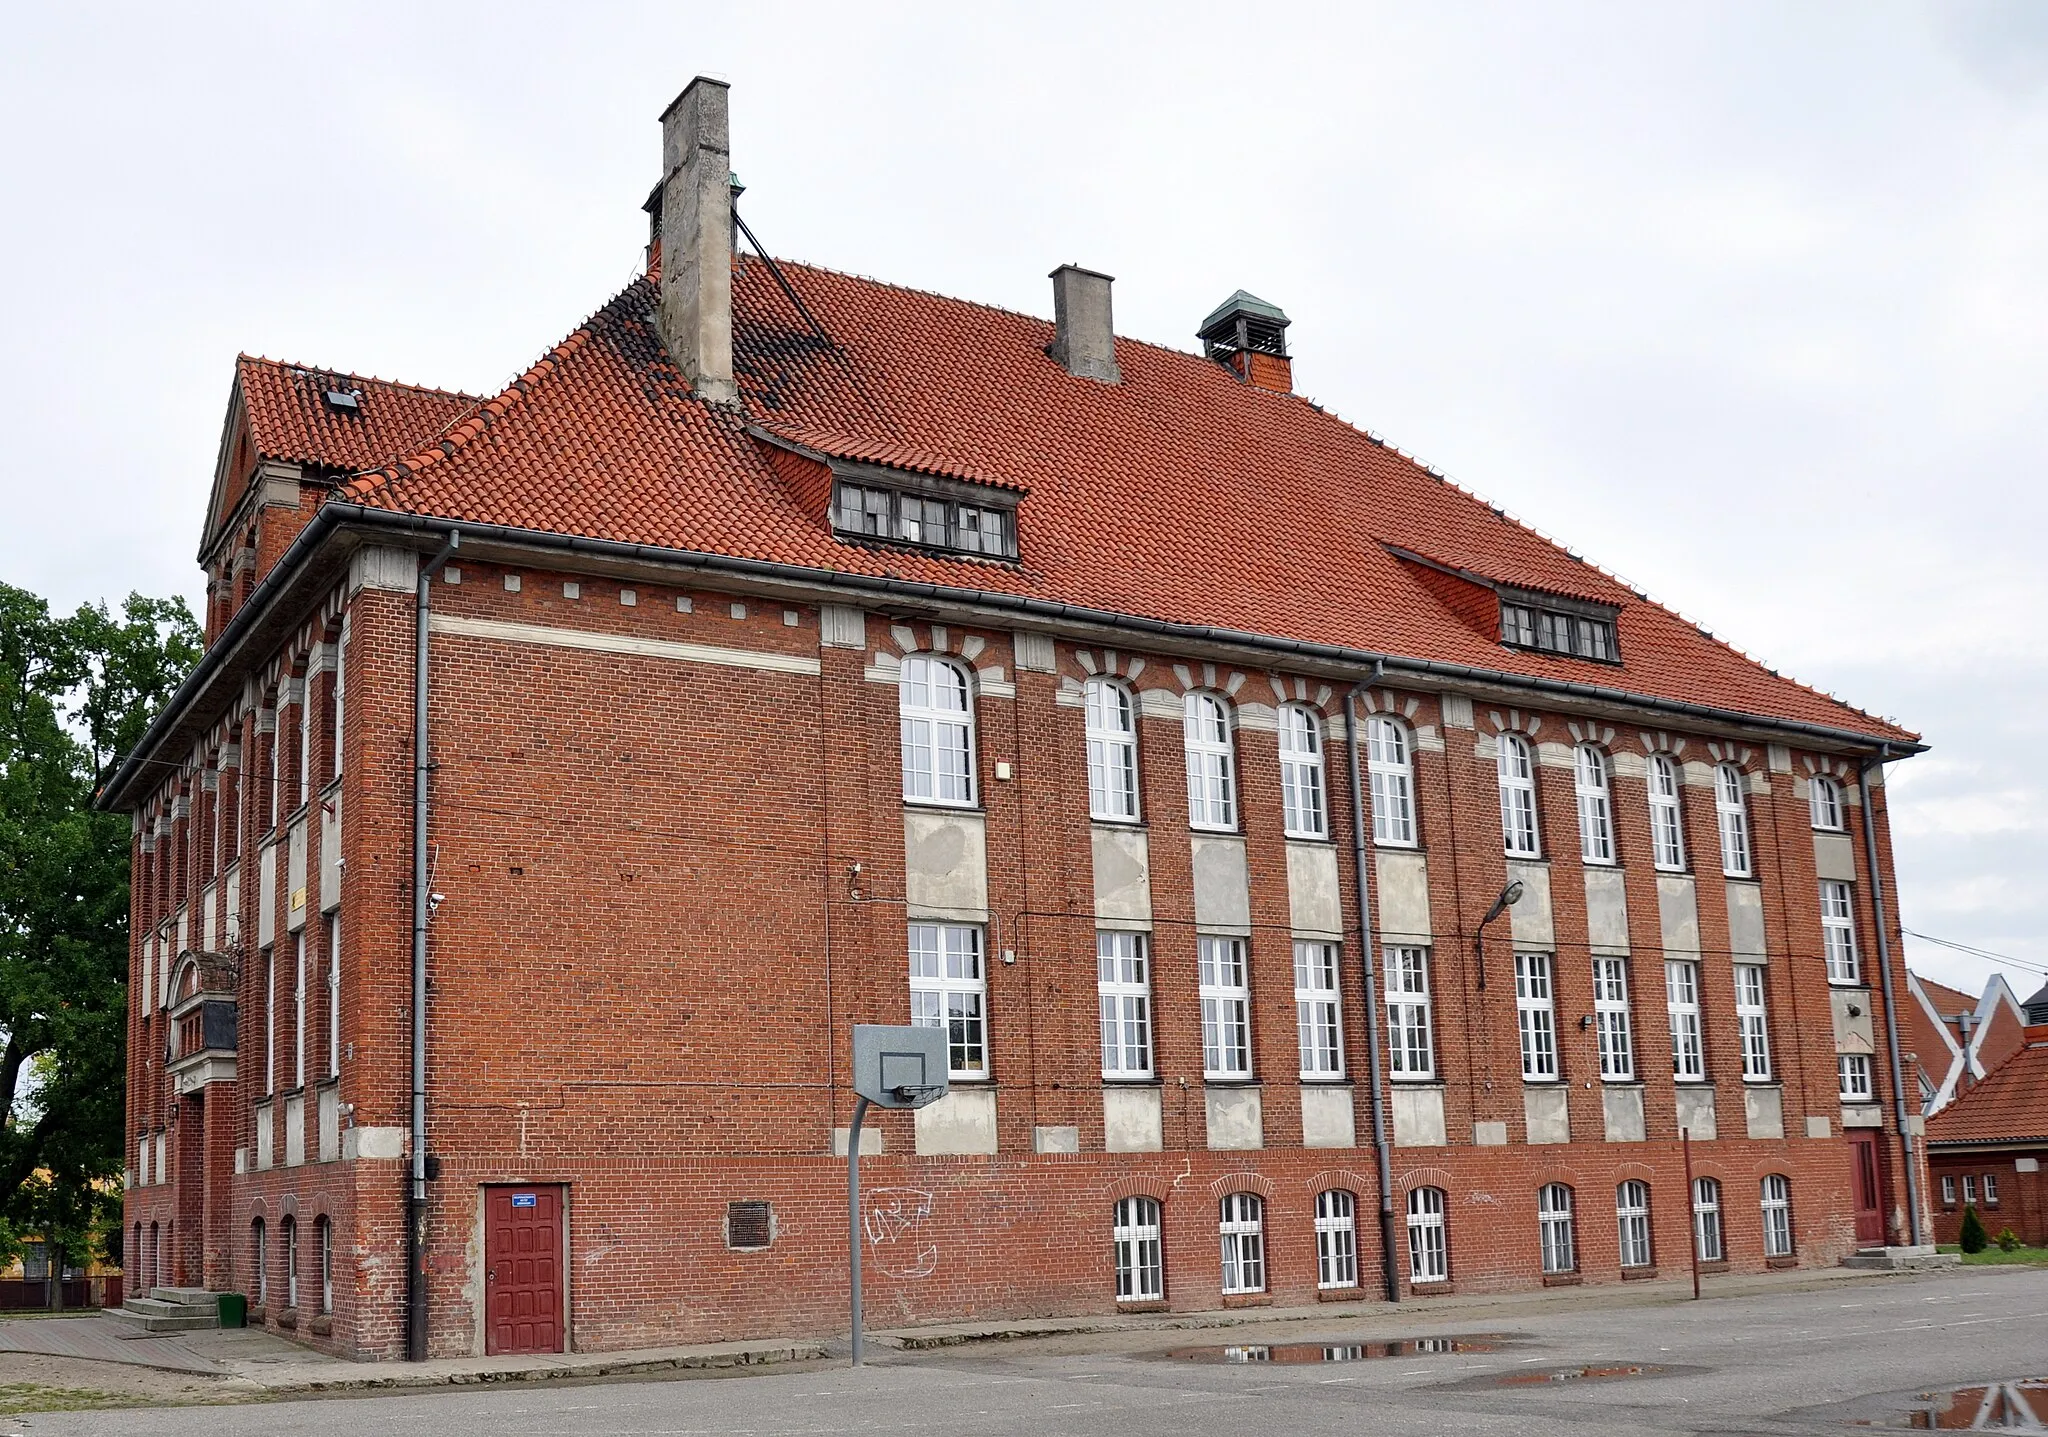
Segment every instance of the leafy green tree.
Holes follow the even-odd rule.
[[[130,823],[125,815],[94,811],[93,797],[199,657],[202,638],[184,602],[131,595],[116,613],[101,605],[85,605],[68,617],[53,617],[42,598],[0,582],[0,1039],[0,1236],[48,1231],[54,1262],[60,1242],[81,1258],[86,1234],[104,1222],[108,1182],[122,1167]]]
[[[1959,1235],[1959,1247],[1964,1254],[1973,1254],[1983,1252],[1990,1241],[1975,1205],[1968,1205],[1964,1208]]]

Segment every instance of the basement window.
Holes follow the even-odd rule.
[[[1017,557],[1015,509],[950,492],[918,492],[841,479],[836,484],[833,509],[833,528],[843,536],[912,545],[924,548],[1005,560]]]
[[[1506,646],[1609,663],[1620,663],[1615,626],[1616,611],[1607,605],[1502,589],[1500,593],[1501,641]]]
[[[741,1251],[763,1250],[771,1247],[774,1234],[772,1206],[768,1201],[748,1200],[729,1203],[726,1220],[726,1241],[728,1248]]]

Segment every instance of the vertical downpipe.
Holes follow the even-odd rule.
[[[428,852],[429,724],[429,625],[432,581],[459,547],[459,532],[451,530],[443,546],[421,566],[416,579],[412,894],[413,904],[411,995],[411,1160],[406,1204],[407,1308],[407,1360],[422,1361],[427,1358],[428,1316],[424,1227],[427,1205],[426,1102],[427,991],[427,933],[430,909]]]
[[[1885,1013],[1889,1067],[1898,1135],[1905,1166],[1909,1243],[1919,1247],[1924,1239],[1920,1195],[1912,1134],[1908,1125],[1908,1113],[1892,981],[1891,952],[1873,815],[1872,792],[1867,776],[1871,766],[1883,764],[1889,749],[1880,749],[1880,753],[1859,762],[1857,773],[1870,901],[1877,938]]]
[[[1345,708],[1349,742],[1347,746],[1352,809],[1353,843],[1368,1054],[1371,1118],[1379,1194],[1379,1223],[1384,1288],[1389,1303],[1400,1301],[1397,1258],[1395,1253],[1390,1148],[1382,1084],[1382,1053],[1376,965],[1372,933],[1366,837],[1366,812],[1361,782],[1360,737],[1357,694],[1379,683],[1384,666],[1377,661],[1369,678],[1346,695]]]

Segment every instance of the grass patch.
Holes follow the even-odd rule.
[[[2003,1265],[2048,1266],[2048,1248],[2021,1247],[2011,1252],[2002,1251],[1995,1244],[1976,1254],[1961,1253],[1958,1246],[1950,1244],[1939,1245],[1939,1252],[1959,1254],[1964,1265]]]
[[[91,1410],[149,1405],[149,1398],[94,1389],[61,1387],[34,1383],[0,1383],[0,1414]]]

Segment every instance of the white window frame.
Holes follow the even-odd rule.
[[[1832,776],[1816,775],[1809,782],[1809,801],[1811,825],[1814,830],[1825,832],[1842,832],[1846,830],[1845,811],[1842,787]]]
[[[1646,786],[1651,824],[1653,866],[1660,871],[1683,872],[1686,865],[1682,809],[1682,769],[1677,759],[1668,753],[1650,754],[1646,772]]]
[[[283,809],[282,776],[285,700],[288,690],[281,688],[274,701],[269,751],[270,827],[274,830],[281,820]]]
[[[1797,1248],[1791,1221],[1790,1200],[1790,1181],[1785,1175],[1773,1173],[1765,1176],[1760,1183],[1760,1204],[1762,1220],[1764,1254],[1767,1258],[1793,1256]]]
[[[1973,1206],[1977,1204],[1977,1189],[1976,1178],[1974,1174],[1965,1174],[1962,1178],[1962,1198],[1964,1205]]]
[[[1197,829],[1234,832],[1238,829],[1233,716],[1229,703],[1218,695],[1205,691],[1192,691],[1184,698],[1184,743],[1188,783],[1190,826]]]
[[[1163,1268],[1162,1210],[1158,1200],[1143,1195],[1119,1199],[1113,1210],[1113,1249],[1116,1284],[1116,1300],[1120,1303],[1164,1301]]]
[[[1220,935],[1198,935],[1198,970],[1205,1079],[1239,1082],[1250,1078],[1252,1070],[1249,1029],[1250,1011],[1247,944],[1246,938]]]
[[[1602,1080],[1608,1082],[1633,1082],[1636,1076],[1633,1058],[1632,1027],[1628,988],[1627,959],[1613,956],[1597,956],[1592,959],[1594,995],[1594,1017],[1599,1050]]]
[[[1752,847],[1747,812],[1744,774],[1737,764],[1721,763],[1715,770],[1716,810],[1724,876],[1746,878],[1753,876]]]
[[[282,1245],[285,1270],[286,1308],[297,1309],[299,1296],[298,1243],[298,1225],[294,1215],[287,1214],[281,1220]]]
[[[1131,823],[1139,819],[1139,793],[1137,763],[1137,705],[1131,690],[1119,681],[1095,675],[1084,685],[1084,720],[1091,818],[1097,821]]]
[[[294,1088],[303,1088],[306,1080],[307,1052],[308,975],[307,970],[306,935],[303,925],[295,936],[294,1021]]]
[[[1341,949],[1335,942],[1296,939],[1293,945],[1297,1023],[1301,1062],[1300,1077],[1305,1081],[1342,1079],[1346,1071],[1341,1015]]]
[[[1735,1008],[1741,1040],[1744,1081],[1754,1083],[1766,1083],[1772,1080],[1767,1008],[1767,970],[1763,965],[1738,963],[1734,967],[1736,1001]]]
[[[947,1031],[949,1074],[954,1081],[986,1081],[989,1076],[986,967],[982,931],[978,926],[914,922],[908,925],[911,1025],[941,1028]]]
[[[1222,1273],[1222,1291],[1227,1295],[1257,1294],[1266,1291],[1266,1269],[1262,1199],[1257,1193],[1241,1191],[1224,1195],[1219,1205],[1219,1231]]]
[[[1446,1203],[1446,1195],[1442,1189],[1426,1186],[1410,1189],[1406,1200],[1406,1223],[1408,1238],[1411,1286],[1423,1286],[1449,1282]]]
[[[1290,838],[1322,839],[1328,836],[1324,730],[1321,715],[1304,703],[1290,703],[1281,706],[1278,716],[1278,748],[1283,804],[1283,831]]]
[[[297,726],[299,749],[298,775],[298,807],[303,809],[310,801],[312,789],[313,717],[311,701],[315,675],[309,662],[306,673],[298,680]]]
[[[1856,944],[1853,885],[1845,881],[1824,879],[1819,882],[1821,921],[1828,978],[1830,983],[1839,986],[1861,986],[1860,959]]]
[[[1705,1073],[1699,980],[1701,967],[1695,960],[1669,959],[1665,963],[1668,1016],[1671,1028],[1674,1080],[1680,1083],[1705,1082]]]
[[[1875,1100],[1870,1056],[1865,1054],[1837,1053],[1839,1100],[1845,1103],[1869,1103]]]
[[[1552,975],[1552,955],[1540,952],[1519,952],[1514,955],[1516,982],[1516,1007],[1522,1059],[1522,1078],[1525,1083],[1556,1082],[1559,1077],[1559,1068]]]
[[[1316,1239],[1319,1290],[1355,1289],[1359,1286],[1356,1228],[1356,1200],[1354,1194],[1342,1189],[1328,1189],[1318,1194],[1315,1207],[1314,1228]]]
[[[1996,1174],[1986,1172],[1982,1177],[1982,1190],[1984,1207],[1999,1207]]]
[[[1385,994],[1389,1041],[1389,1071],[1393,1080],[1421,1081],[1434,1079],[1432,1018],[1429,973],[1429,949],[1420,946],[1394,945],[1384,949]]]
[[[264,948],[265,971],[265,1093],[273,1096],[277,1089],[277,982],[275,950],[273,946]]]
[[[268,1304],[270,1292],[270,1279],[267,1222],[263,1217],[256,1217],[251,1222],[252,1242],[252,1257],[255,1294],[255,1300],[258,1305]],[[136,1259],[140,1265],[142,1254],[136,1253]]]
[[[1701,1262],[1723,1262],[1726,1256],[1721,1207],[1721,1185],[1716,1178],[1704,1176],[1695,1179],[1692,1186],[1693,1231],[1697,1254]]]
[[[1575,1272],[1577,1268],[1573,1223],[1573,1192],[1567,1184],[1549,1183],[1539,1188],[1538,1199],[1539,1235],[1543,1272],[1547,1275],[1561,1275]]]
[[[1598,745],[1582,744],[1574,749],[1574,781],[1583,862],[1590,865],[1611,866],[1616,862],[1612,819],[1611,780],[1608,757]]]
[[[1498,734],[1497,773],[1501,809],[1504,853],[1516,857],[1541,857],[1535,788],[1535,770],[1533,750],[1525,737],[1515,731]]]
[[[1953,1206],[1956,1201],[1956,1187],[1954,1175],[1943,1175],[1941,1179],[1942,1201],[1945,1206]]]
[[[340,632],[336,642],[330,708],[332,755],[329,779],[339,779],[344,771],[344,743],[346,711],[346,660],[351,637],[349,617],[344,615]]]
[[[315,1220],[318,1236],[320,1279],[320,1312],[324,1315],[331,1315],[333,1308],[332,1260],[333,1254],[333,1225],[331,1217],[323,1216]]]
[[[1367,746],[1374,842],[1382,846],[1415,847],[1418,843],[1414,794],[1413,747],[1408,728],[1398,720],[1377,714],[1367,721]]]
[[[909,802],[954,807],[974,807],[977,801],[974,685],[965,666],[943,655],[914,654],[903,657],[899,680],[899,718],[904,799]]]
[[[1649,1208],[1650,1196],[1648,1184],[1639,1179],[1631,1179],[1618,1184],[1616,1192],[1619,1264],[1623,1269],[1641,1269],[1654,1267],[1654,1252]]]
[[[1144,1080],[1153,1077],[1153,1055],[1149,942],[1145,933],[1122,930],[1097,931],[1098,993],[1103,1077],[1107,1080]]]
[[[329,915],[327,924],[328,1054],[327,1074],[330,1078],[340,1076],[341,1046],[340,949],[340,914],[338,910]]]

